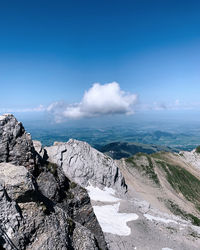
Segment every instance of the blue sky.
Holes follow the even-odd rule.
[[[17,111],[45,110],[54,103],[53,109],[48,108],[55,116],[60,112],[71,119],[71,112],[76,112],[76,116],[87,117],[95,115],[122,113],[126,114],[131,113],[128,105],[138,112],[142,110],[176,110],[193,109],[200,110],[200,16],[200,1],[182,1],[170,0],[154,1],[148,0],[114,1],[110,0],[92,1],[36,1],[0,1],[0,83],[1,91],[0,112],[7,111]],[[88,103],[84,94],[86,90],[91,95],[95,83],[106,86],[103,84],[117,82],[119,87],[114,98],[123,102],[117,111],[113,109],[115,103],[108,104],[109,95],[105,101],[105,105],[97,103],[95,111]],[[98,109],[106,106],[111,107],[102,113]],[[105,91],[102,86],[100,92],[104,95]],[[137,95],[137,101],[133,100],[133,95]],[[133,102],[127,102],[127,98],[132,98]]]

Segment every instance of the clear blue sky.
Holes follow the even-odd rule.
[[[114,1],[110,0],[76,1],[50,1],[38,0],[12,1],[0,1],[0,90],[1,96],[0,109],[15,108],[23,109],[36,107],[41,104],[47,106],[53,102],[62,100],[68,103],[80,102],[85,90],[89,89],[95,81],[103,84],[114,81],[118,82],[122,91],[139,94],[139,103],[144,106],[153,105],[167,106],[172,107],[175,103],[179,105],[200,107],[200,1],[152,0],[134,0]]]

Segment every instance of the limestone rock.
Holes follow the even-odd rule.
[[[34,140],[33,139],[33,144],[34,148],[38,154],[39,154],[42,159],[44,159],[45,155],[45,151],[43,147],[42,148],[42,143],[40,141]]]
[[[60,200],[59,199],[59,191],[60,189],[57,182],[56,181],[53,175],[49,172],[42,172],[37,179],[37,182],[39,190],[43,195],[49,199],[56,201]]]
[[[9,198],[4,187],[2,183],[0,183],[0,244],[1,248],[3,245],[4,249],[8,249],[8,250],[12,249],[16,249],[16,246],[17,242],[16,242],[14,237],[15,233],[19,230],[19,224],[22,223],[22,217],[20,214],[17,204]]]
[[[107,245],[105,241],[104,236],[94,213],[86,190],[75,183],[72,183],[65,175],[61,167],[46,161],[46,153],[40,142],[32,142],[31,137],[24,129],[23,125],[16,120],[14,116],[9,114],[0,116],[0,249],[45,249],[71,249],[81,249],[98,249],[107,250]]]
[[[9,114],[5,114],[5,115],[0,116],[0,162],[10,162],[16,165],[21,165],[26,167],[31,171],[33,172],[34,170],[36,158],[36,153],[34,149],[30,134],[26,133],[24,128],[22,124],[16,120],[16,119],[13,115]]]
[[[84,226],[89,231],[85,234],[90,236],[91,241],[94,237],[97,242],[98,242],[98,246],[102,249],[107,249],[103,233],[94,213],[88,194],[86,190],[75,183],[70,181],[64,174],[61,168],[54,164],[52,170],[52,164],[48,163],[44,168],[46,168],[51,171],[44,170],[37,178],[37,185],[40,192],[46,197],[54,202],[59,207],[66,211],[69,217],[75,222],[79,224]],[[76,229],[76,235],[79,233],[79,242],[85,242],[85,235],[82,240],[80,237],[80,233],[84,230],[79,227]],[[93,232],[91,237],[91,233],[88,232]],[[77,231],[79,228],[81,231]]]
[[[191,151],[181,151],[179,152],[179,156],[186,164],[190,164],[195,167],[195,168],[199,170],[200,168],[200,154],[196,152],[196,149],[195,149]]]
[[[94,235],[88,230],[87,232],[84,227],[80,225],[80,226],[75,228],[73,236],[74,248],[77,250],[88,250],[88,249],[93,250],[97,250],[100,249],[96,246],[95,241]],[[89,238],[90,240],[87,239]]]
[[[12,164],[8,163],[0,163],[0,180],[1,182],[5,188],[10,198],[16,201],[25,200],[23,199],[28,199],[30,193],[35,191],[35,188],[32,181],[32,176],[25,167],[21,166],[16,166]]]
[[[55,163],[62,167],[66,176],[72,180],[79,184],[83,187],[86,187],[90,183],[101,188],[106,186],[109,187],[114,187],[120,192],[126,192],[126,185],[123,177],[114,160],[100,152],[91,147],[88,143],[76,140],[71,139],[66,143],[54,143],[54,145],[50,147],[45,148],[47,152],[48,157],[48,161]]]
[[[72,219],[69,215],[70,214],[66,206],[56,204],[37,190],[33,189],[36,184],[33,183],[27,174],[28,171],[23,167],[19,166],[14,166],[10,164],[1,164],[1,166],[4,170],[0,172],[0,245],[5,249],[52,249],[81,249],[80,246],[83,245],[83,249],[99,249],[99,245],[96,237],[89,229]],[[22,198],[24,190],[24,197],[25,193],[29,192],[29,199],[21,199],[15,194],[19,194]],[[10,176],[11,170],[15,171],[16,181]],[[56,181],[52,182],[53,177],[48,179],[54,186]],[[107,249],[105,241],[102,249]],[[67,204],[67,199],[64,200]],[[23,185],[23,179],[24,181],[24,188]],[[95,220],[97,218],[93,216]]]

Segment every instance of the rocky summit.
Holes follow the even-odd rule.
[[[176,153],[168,152],[158,152],[151,154],[139,153],[127,158],[115,160],[91,147],[88,143],[72,139],[67,142],[55,142],[53,146],[43,148],[39,141],[32,141],[31,136],[25,130],[22,124],[16,120],[12,114],[0,116],[0,249],[48,249],[91,250],[95,249],[108,250],[182,250],[200,249],[200,150]]]
[[[126,192],[127,187],[125,183],[124,177],[122,175],[113,159],[99,152],[90,146],[88,143],[72,139],[71,139],[66,143],[55,142],[53,146],[45,148],[49,161],[54,163],[58,165],[63,168],[64,173],[71,179],[72,179],[85,188],[89,184],[102,188],[106,186],[109,187],[113,187],[119,191],[117,192]]]
[[[16,120],[14,116],[9,114],[5,114],[7,115],[0,116],[0,162],[11,162],[16,165],[22,165],[26,167],[32,172],[33,172],[36,165],[36,153],[34,149],[30,134],[26,133],[26,132],[22,124]]]
[[[16,120],[14,116],[7,114],[0,117],[0,216],[0,243],[1,249],[70,249],[107,249],[107,245],[105,241],[103,233],[94,213],[86,190],[76,183],[69,180],[65,175],[61,167],[44,160],[37,152],[38,147],[34,148],[30,134],[27,134],[22,124]]]

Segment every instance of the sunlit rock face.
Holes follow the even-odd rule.
[[[14,116],[10,114],[7,114],[0,116],[0,162],[10,162],[16,165],[21,165],[26,167],[32,172],[34,171],[36,159],[36,153],[34,149],[30,134],[26,133],[26,132],[22,124],[23,123],[18,122]]]
[[[81,186],[86,187],[90,184],[102,188],[106,186],[109,187],[115,187],[120,193],[125,193],[127,189],[124,178],[121,173],[115,161],[111,158],[98,151],[91,147],[88,143],[72,139],[71,139],[66,143],[54,143],[54,145],[50,147],[45,148],[48,156],[48,160],[57,164],[62,167],[64,172],[68,177],[76,182]]]

